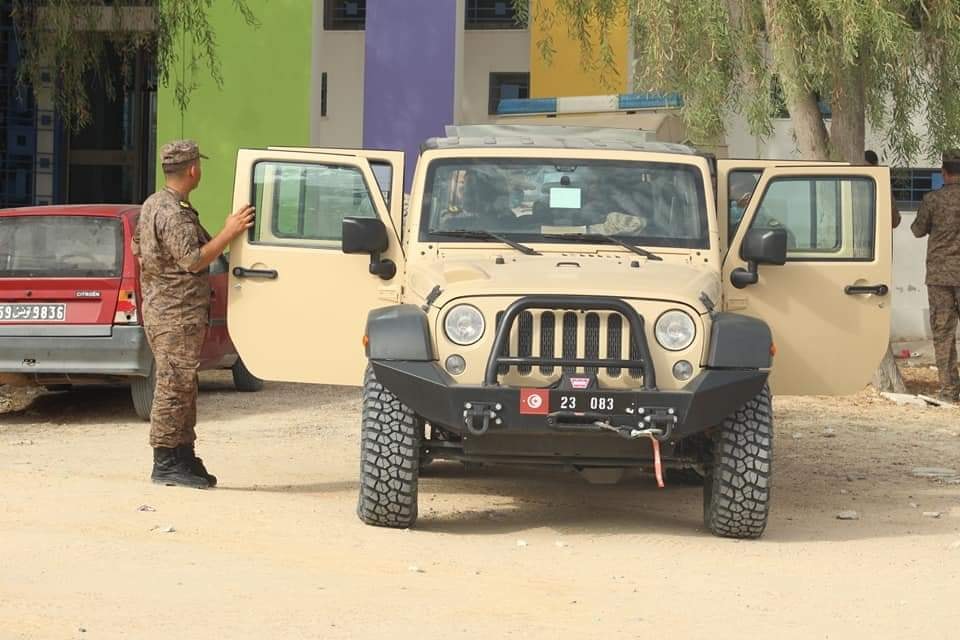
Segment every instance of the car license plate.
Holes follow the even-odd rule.
[[[62,303],[58,304],[19,303],[15,304],[0,303],[0,322],[8,323],[13,322],[60,322],[65,321],[66,305]]]
[[[550,407],[552,412],[594,413],[605,414],[624,414],[633,409],[635,404],[633,394],[621,393],[610,393],[602,391],[579,391],[553,390],[550,394]]]

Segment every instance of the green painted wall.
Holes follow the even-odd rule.
[[[158,89],[157,147],[172,139],[194,138],[208,159],[203,161],[202,183],[191,198],[209,232],[216,233],[231,210],[237,149],[242,147],[309,146],[312,30],[312,0],[247,0],[261,24],[257,29],[247,26],[231,0],[216,0],[211,11],[211,22],[215,29],[224,82],[221,90],[201,66],[194,78],[198,88],[192,93],[187,111],[182,115],[173,97],[173,86]],[[164,183],[158,166],[158,186]],[[192,55],[189,42],[186,46],[187,56]]]

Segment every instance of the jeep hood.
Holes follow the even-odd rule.
[[[599,295],[638,299],[652,299],[683,303],[705,314],[708,310],[701,298],[704,293],[718,306],[721,296],[720,278],[715,266],[710,264],[696,265],[690,263],[688,257],[668,257],[662,262],[647,260],[639,256],[595,254],[547,254],[540,256],[504,255],[501,261],[494,257],[453,259],[450,255],[439,261],[410,267],[408,274],[410,293],[438,308],[456,298],[479,296],[519,296],[539,294]]]

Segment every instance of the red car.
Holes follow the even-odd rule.
[[[135,410],[140,417],[148,420],[153,396],[153,358],[145,336],[138,305],[141,300],[137,262],[131,252],[131,239],[139,214],[139,205],[82,205],[36,207],[0,210],[0,382],[28,379],[54,390],[79,384],[129,382]],[[223,256],[211,265],[211,316],[202,353],[201,369],[232,368],[234,384],[240,391],[258,391],[263,383],[246,369],[226,330],[228,260]]]

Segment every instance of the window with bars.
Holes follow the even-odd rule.
[[[498,113],[499,104],[502,99],[524,99],[529,98],[530,73],[507,73],[495,72],[490,74],[489,87],[489,98],[488,113],[494,115]]]
[[[361,30],[365,29],[366,5],[366,0],[326,0],[324,4],[324,30]]]
[[[466,0],[465,29],[475,30],[480,29],[523,29],[527,26],[521,20],[522,16],[516,11],[513,0]]]
[[[926,193],[940,188],[943,184],[941,169],[929,168],[898,168],[891,170],[891,178],[893,197],[896,203],[904,208],[909,209],[918,207]]]

